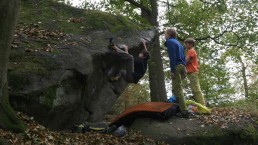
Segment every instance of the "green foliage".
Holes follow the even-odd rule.
[[[199,78],[201,87],[203,92],[206,99],[210,100],[210,99],[215,101],[216,102],[221,101],[221,99],[228,99],[234,94],[234,90],[233,89],[229,83],[229,79],[225,66],[211,66],[207,64],[203,64],[200,66],[201,70],[200,68]]]
[[[130,3],[123,1],[125,0],[120,1],[114,0],[109,0],[105,1],[109,4],[106,8],[106,10],[112,12],[110,13],[119,14],[127,15],[127,16],[135,21],[139,22],[143,24],[147,24],[148,22],[144,19],[142,17],[140,13],[139,8],[135,6],[130,4]],[[136,0],[136,2],[140,3],[146,7],[150,7],[149,4],[148,0],[140,0],[142,1]]]
[[[219,4],[209,5],[207,5],[198,0],[187,1],[185,0],[179,0],[173,2],[174,7],[168,10],[166,14],[166,18],[168,21],[167,27],[168,26],[172,25],[171,24],[178,29],[181,38],[183,34],[183,38],[188,37],[193,37],[206,36],[219,30],[215,27],[212,27],[214,22],[214,20],[219,19],[219,18],[223,12],[224,13],[226,9],[225,7],[225,3],[223,2]]]
[[[257,81],[254,80],[255,78],[254,76],[254,79],[253,78],[254,81],[252,84],[249,84],[249,98],[251,101],[254,100],[258,100],[258,92],[257,88],[258,84],[258,79],[255,80]],[[257,76],[258,76],[256,73],[255,76]],[[256,72],[258,72],[257,70]]]
[[[86,9],[95,10],[99,10],[106,11],[113,14],[118,15],[122,15],[128,17],[135,22],[136,22],[142,25],[142,27],[151,27],[151,26],[147,20],[143,18],[141,12],[140,8],[136,6],[129,3],[129,2],[122,0],[123,1],[111,0],[103,0],[99,2],[95,2],[94,0],[94,4],[92,1],[88,2],[85,2],[82,7]],[[147,9],[151,9],[150,3],[149,0],[135,0],[135,1],[143,6]]]
[[[254,68],[258,65],[252,59],[252,57],[255,57],[255,55],[250,55],[243,49],[236,47],[231,47],[224,53],[222,58],[228,61],[232,61],[235,63],[240,64],[233,69],[236,71],[236,72],[234,77],[236,81],[234,82],[237,83],[237,82],[242,85],[236,85],[236,87],[238,87],[247,92],[251,91],[251,93],[248,93],[248,95],[246,99],[253,99],[257,98],[257,92],[255,88],[258,79],[257,76],[258,71],[255,69]],[[245,88],[245,86],[241,84],[245,83],[244,82],[244,79],[251,80],[249,84],[248,83],[248,88]]]
[[[224,27],[231,31],[231,35],[225,35],[220,38],[229,43],[227,44],[234,44],[229,46],[228,46],[222,58],[228,61],[232,61],[240,67],[231,68],[238,72],[235,73],[236,80],[242,80],[234,82],[236,84],[240,84],[235,86],[244,90],[253,92],[249,96],[251,95],[253,99],[257,96],[257,91],[254,91],[253,86],[257,81],[257,70],[255,69],[257,65],[257,60],[256,62],[258,48],[257,47],[257,38],[258,34],[257,27],[257,22],[258,18],[257,16],[258,12],[256,10],[258,3],[254,1],[248,1],[242,2],[236,1],[232,1],[230,8],[227,12],[225,16],[223,16],[223,20],[225,23]],[[244,78],[248,80],[248,89],[244,88],[243,83]],[[245,70],[246,76],[242,75]]]
[[[236,108],[239,108],[241,110],[245,110],[253,112],[253,114],[257,116],[258,118],[258,100],[238,100],[238,101],[226,103],[225,103],[221,106],[225,106],[229,107],[227,106],[232,106]]]
[[[149,92],[147,91],[148,89],[148,84],[132,84],[128,86],[128,87],[123,93],[117,101],[113,108],[111,112],[111,114],[118,114],[124,111],[125,109],[135,105],[147,102],[151,101],[150,100]]]
[[[216,7],[209,8],[217,2],[203,3],[199,1],[191,0],[193,1],[182,1],[174,2],[175,8],[172,8],[170,12],[167,16],[172,24],[179,30],[179,37],[194,37],[202,41],[197,42],[197,47],[199,58],[201,61],[200,71],[201,86],[207,97],[216,100],[222,97],[225,98],[232,98],[233,93],[239,93],[244,91],[243,82],[243,78],[241,62],[245,68],[246,66],[247,80],[252,80],[252,85],[248,84],[248,86],[251,86],[255,84],[257,70],[251,69],[258,65],[254,60],[257,56],[257,47],[255,39],[257,38],[257,16],[257,12],[253,8],[258,5],[253,1],[249,1],[244,3],[240,3],[236,1],[224,1]],[[230,66],[226,64],[233,61],[233,62],[239,65]],[[252,98],[255,98],[256,91],[252,88]],[[236,80],[233,85],[229,81],[233,79]],[[238,73],[235,73],[236,69]]]
[[[105,8],[109,7],[109,5],[106,1],[106,0],[99,1],[89,0],[87,1],[83,1],[81,5],[77,7],[79,7],[85,9],[92,10],[96,10],[100,11],[104,9]]]

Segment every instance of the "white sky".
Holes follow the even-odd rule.
[[[79,5],[85,1],[85,0],[70,0],[71,3],[73,3],[73,6],[81,6]],[[91,2],[99,2],[101,0],[86,0],[86,1]]]
[[[71,1],[73,4],[73,6],[77,6],[81,4],[83,0],[71,0]]]

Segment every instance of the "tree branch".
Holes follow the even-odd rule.
[[[143,10],[150,15],[151,15],[151,10],[142,5],[137,2],[133,0],[124,0],[135,6],[142,9]]]
[[[173,5],[169,3],[169,0],[165,1],[157,0],[160,4],[164,4],[166,6],[175,8],[176,6],[177,5]]]
[[[204,0],[198,0],[205,4],[213,4],[210,2],[208,2]]]
[[[195,38],[195,40],[200,41],[200,40],[204,40],[211,39],[218,44],[221,44],[225,46],[238,46],[238,41],[237,44],[223,44],[218,41],[217,40],[217,39],[225,34],[225,33],[230,32],[232,31],[224,30],[226,31],[224,31],[216,36],[215,37],[211,37],[210,35],[205,37],[199,38]],[[240,37],[238,35],[235,36]]]
[[[218,41],[217,39],[222,36],[226,33],[229,32],[233,33],[232,31],[226,30],[216,36],[213,37],[209,35],[204,37],[196,38],[194,39],[197,41],[205,40],[210,39],[214,41],[215,43],[220,44],[226,46],[231,46],[238,47],[238,40],[236,44],[224,44]],[[178,26],[177,28],[177,32],[181,34],[184,33],[182,34],[188,35],[183,32],[183,29],[180,29]],[[181,41],[183,41],[186,39],[179,36],[177,36],[177,39]],[[236,33],[235,35],[239,38],[237,40],[241,39],[240,38]],[[164,32],[160,32],[159,35],[160,35],[165,32],[163,31]]]

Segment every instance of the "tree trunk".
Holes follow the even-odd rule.
[[[151,100],[152,102],[159,101],[166,101],[167,99],[165,84],[164,79],[165,81],[164,75],[164,71],[161,57],[162,57],[161,55],[159,38],[157,38],[154,42],[153,46],[151,50],[151,59],[149,63],[149,77],[150,87],[151,93],[150,91],[151,96]]]
[[[25,127],[21,120],[19,119],[14,111],[11,107],[9,103],[8,83],[7,82],[7,71],[8,63],[11,47],[15,26],[17,20],[17,16],[19,8],[19,0],[1,0],[0,3],[0,13],[1,17],[0,26],[0,75],[0,128],[17,132],[23,132],[25,129]]]
[[[248,99],[249,95],[248,87],[247,80],[246,71],[246,67],[242,59],[243,58],[240,58],[241,66],[241,71],[243,79],[244,85],[245,99]]]
[[[164,71],[161,57],[160,44],[158,33],[157,31],[157,35],[156,38],[153,43],[153,46],[150,48],[151,58],[148,64],[149,68],[149,77],[150,89],[151,101],[153,102],[162,101],[166,101],[167,99],[166,91],[165,86],[165,82]],[[155,0],[150,0],[151,7],[151,11],[152,10],[150,14],[145,11],[142,8],[141,13],[142,17],[148,21],[152,26],[158,26],[158,20],[157,22],[158,12],[158,8],[157,1]]]

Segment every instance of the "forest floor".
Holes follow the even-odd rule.
[[[118,144],[123,144],[132,145],[136,144],[160,145],[166,144],[165,142],[161,142],[150,139],[144,136],[138,131],[127,128],[127,134],[122,137],[117,137],[111,134],[107,134],[95,132],[77,133],[73,133],[70,131],[62,131],[60,132],[51,130],[41,125],[35,121],[33,117],[30,117],[23,113],[17,112],[18,116],[22,119],[27,126],[27,130],[23,133],[17,133],[19,134],[13,132],[0,129],[0,140],[2,140],[2,144],[9,144],[18,145],[22,144],[26,145],[35,144],[45,144],[49,145],[56,144],[74,144],[72,145],[83,144],[97,145],[101,144],[105,145]],[[201,127],[208,124],[218,125],[222,129],[227,128],[229,124],[239,124],[239,121],[242,119],[246,120],[246,123],[252,124],[255,128],[256,132],[253,133],[257,135],[258,125],[258,115],[256,111],[252,111],[248,110],[240,109],[236,107],[220,107],[216,108],[212,108],[212,115],[196,115],[195,117],[198,121]],[[191,129],[191,126],[188,127]]]

